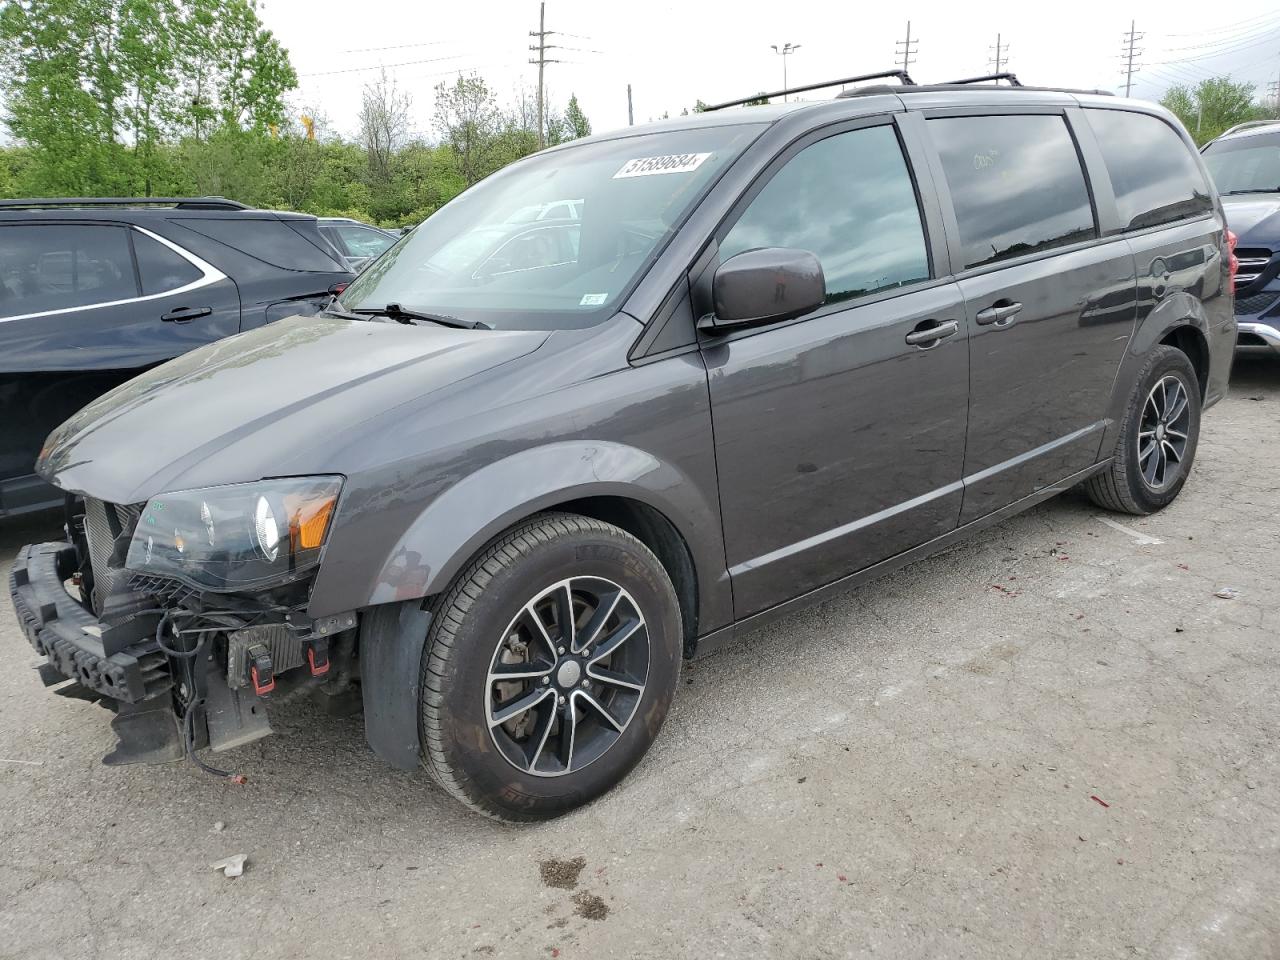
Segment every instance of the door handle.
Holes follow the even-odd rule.
[[[929,320],[906,335],[905,340],[907,344],[915,346],[930,346],[957,333],[959,328],[957,320],[950,320],[939,323]]]
[[[161,316],[161,321],[183,323],[210,315],[214,312],[211,307],[184,307],[177,307],[172,311]]]
[[[978,325],[995,325],[1003,327],[1010,325],[1013,319],[1023,308],[1023,303],[1006,301],[999,301],[992,306],[980,311],[976,314],[975,319]]]

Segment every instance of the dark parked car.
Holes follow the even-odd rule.
[[[1080,483],[1102,507],[1143,515],[1171,503],[1191,471],[1203,409],[1224,396],[1236,333],[1231,303],[1232,258],[1221,209],[1192,143],[1173,117],[1150,103],[1053,90],[942,85],[862,88],[834,100],[716,111],[576,141],[515,163],[460,195],[378,260],[320,317],[283,321],[155,368],[77,413],[49,439],[38,470],[71,497],[66,541],[25,546],[13,566],[13,601],[49,682],[113,704],[120,743],[110,761],[193,757],[268,734],[271,702],[310,690],[334,707],[358,694],[373,751],[405,769],[422,764],[445,789],[480,813],[516,821],[548,817],[593,799],[623,778],[653,744],[676,691],[682,659],[837,589],[874,578]],[[523,206],[580,197],[577,256],[476,281],[470,258],[455,268],[436,259],[455,239],[490,230]]]
[[[351,275],[318,234],[315,217],[250,209],[222,198],[162,199],[0,200],[0,517],[60,504],[63,494],[34,475],[35,458],[50,431],[85,404],[143,371],[197,347],[287,316],[318,311]]]
[[[346,264],[352,271],[357,272],[395,243],[399,238],[399,234],[349,218],[333,217],[321,217],[318,221],[321,233],[342,256]]]
[[[1235,310],[1239,327],[1237,351],[1280,358],[1280,121],[1257,121],[1237,126],[1203,147],[1203,159],[1222,197],[1228,224],[1238,239],[1239,270],[1235,279]]]

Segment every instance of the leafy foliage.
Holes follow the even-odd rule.
[[[1202,145],[1236,124],[1266,117],[1266,111],[1253,102],[1254,88],[1251,84],[1234,82],[1228,77],[1218,77],[1202,81],[1195,86],[1177,85],[1170,87],[1160,103],[1177,116],[1187,128],[1198,144]]]

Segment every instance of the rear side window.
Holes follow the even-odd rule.
[[[202,272],[187,260],[165,245],[142,233],[133,231],[134,250],[144,295],[162,294],[194,282],[202,277]]]
[[[137,297],[138,293],[127,233],[123,227],[103,225],[26,224],[20,225],[0,225],[0,318],[112,302]]]
[[[321,237],[314,221],[299,222],[299,230],[313,233],[314,242],[293,229],[289,224],[281,220],[265,219],[211,217],[175,219],[173,222],[240,251],[249,256],[282,269],[311,272],[332,272],[346,270],[324,248],[328,246]]]
[[[343,224],[332,228],[340,237],[350,255],[354,257],[375,257],[395,242],[394,238],[380,232],[363,227]]]
[[[958,222],[965,269],[1080,242],[1097,235],[1090,198],[1076,147],[1063,117],[1054,115],[1004,115],[929,119],[928,126],[939,153]]]
[[[928,279],[929,269],[924,234],[913,184],[895,132],[889,125],[834,135],[805,148],[785,164],[752,201],[720,245],[721,261],[738,253],[761,247],[786,247],[808,250],[818,257],[825,273],[828,304]]]
[[[1206,182],[1189,148],[1170,126],[1156,116],[1120,111],[1091,109],[1086,111],[1100,146],[1116,197],[1122,224],[1128,229],[1139,229],[1206,214],[1213,209]]]

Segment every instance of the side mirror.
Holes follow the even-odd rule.
[[[721,264],[714,275],[712,286],[714,314],[702,319],[698,326],[704,330],[720,330],[764,321],[788,319],[810,312],[823,304],[826,296],[824,271],[816,255],[806,250],[786,248],[760,248],[735,255]]]

